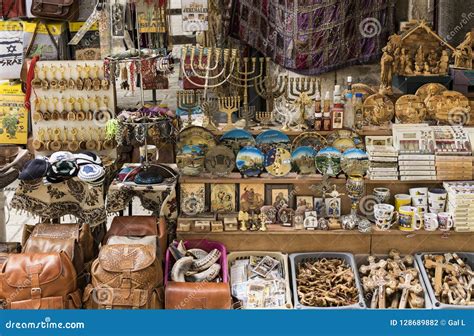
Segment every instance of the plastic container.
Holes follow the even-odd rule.
[[[422,285],[424,296],[425,304],[425,308],[419,308],[420,310],[425,309],[433,309],[432,302],[421,270],[417,262],[415,260],[414,264],[414,268],[418,270],[420,284]],[[364,265],[368,265],[367,259],[370,254],[358,254],[354,256],[357,266],[357,270],[359,270],[360,266]],[[370,293],[365,293],[364,291],[364,296],[367,309],[371,309],[370,306],[371,297]],[[372,256],[374,256],[379,260],[382,258],[386,259],[390,256],[382,254],[376,254]],[[362,285],[362,276],[358,271],[358,276],[361,281]],[[404,255],[400,256],[404,258]],[[388,309],[390,308],[385,308]]]
[[[365,309],[366,305],[364,300],[362,287],[361,285],[355,260],[353,255],[348,253],[334,252],[313,252],[311,253],[299,253],[291,254],[290,257],[292,280],[293,294],[295,305],[295,309]],[[296,271],[296,266],[306,259],[323,259],[321,258],[333,259],[335,258],[344,260],[346,264],[350,265],[354,274],[355,284],[358,290],[358,294],[359,298],[358,303],[351,305],[340,307],[318,307],[306,306],[300,303],[297,292]]]
[[[231,264],[236,260],[248,259],[252,256],[259,257],[263,257],[268,256],[273,258],[279,261],[283,266],[283,274],[286,285],[286,305],[284,306],[273,308],[268,309],[289,309],[293,308],[291,296],[290,281],[288,261],[288,255],[280,252],[254,251],[244,251],[242,252],[234,252],[230,253],[227,257],[228,263],[228,269],[231,270]],[[266,309],[265,307],[260,309]],[[231,284],[231,279],[229,281]]]
[[[436,298],[434,290],[427,272],[424,266],[423,260],[425,255],[443,255],[443,252],[424,252],[415,254],[415,259],[418,265],[422,275],[429,294],[433,309],[474,309],[474,306],[464,305],[454,305],[446,304],[442,303]],[[455,252],[459,257],[463,259],[464,262],[474,268],[474,253],[460,252]]]
[[[224,283],[228,283],[227,252],[226,248],[222,243],[203,239],[201,240],[193,240],[185,241],[184,244],[187,249],[198,248],[202,249],[208,252],[212,251],[214,249],[218,249],[221,253],[219,263],[221,266],[221,276]],[[169,278],[174,261],[173,257],[169,250],[167,249],[165,257],[165,276],[164,283],[166,287],[168,281],[172,281]],[[177,243],[174,245],[177,246]]]

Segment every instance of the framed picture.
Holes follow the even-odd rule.
[[[314,197],[313,202],[313,207],[314,211],[316,211],[318,218],[322,218],[325,217],[325,206],[323,198]]]
[[[182,213],[189,216],[197,215],[206,211],[205,192],[205,183],[181,183],[180,202],[180,208]]]
[[[297,208],[305,206],[307,210],[313,210],[314,206],[313,202],[313,196],[296,196],[296,206]]]
[[[235,184],[211,184],[211,212],[232,212],[236,211],[236,200],[235,198],[236,188]]]
[[[265,185],[265,204],[274,206],[277,210],[281,209],[285,205],[291,208],[294,206],[292,200],[293,196],[292,189],[292,185],[278,184],[274,185]]]
[[[253,184],[241,183],[239,189],[240,210],[248,212],[254,211],[258,212],[264,204],[265,187],[264,184]]]
[[[318,226],[318,219],[316,211],[307,211],[305,214],[304,224],[304,228],[309,229],[316,229]]]
[[[328,217],[335,218],[339,218],[341,215],[341,199],[339,198],[329,198],[325,200],[326,216]]]

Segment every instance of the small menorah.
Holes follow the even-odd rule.
[[[240,97],[238,96],[233,96],[231,97],[225,97],[219,98],[219,110],[227,114],[227,123],[223,130],[226,131],[233,129],[232,114],[237,111],[239,110],[240,104]]]
[[[255,106],[245,106],[240,108],[240,116],[244,119],[245,123],[244,129],[249,130],[254,124],[253,120],[252,119],[255,115]]]
[[[215,88],[220,86],[227,82],[233,72],[235,67],[238,63],[237,56],[237,49],[206,48],[200,47],[196,47],[191,45],[187,45],[182,48],[181,61],[181,68],[182,72],[188,81],[195,86],[206,90],[210,88]],[[191,77],[202,79],[204,79],[204,83],[196,83]]]
[[[179,109],[187,111],[188,117],[187,121],[184,127],[188,127],[192,126],[192,117],[193,111],[199,104],[202,98],[202,91],[187,90],[177,91],[177,104]]]
[[[256,114],[256,119],[260,124],[263,128],[268,128],[273,125],[272,124],[273,116],[273,112],[265,111],[258,111]]]
[[[204,117],[203,124],[202,126],[212,131],[216,131],[218,129],[214,122],[213,117],[215,113],[219,112],[219,107],[217,103],[217,100],[213,100],[207,99],[204,98],[201,103],[201,107]]]
[[[316,94],[317,87],[316,78],[285,78],[285,82],[288,84],[287,88],[286,99],[293,104],[299,108],[300,115],[299,116],[297,129],[301,130],[307,128],[305,121],[305,114],[306,108],[312,105],[314,101],[310,98]]]
[[[260,78],[259,80],[255,79],[254,85],[256,91],[259,96],[266,100],[266,108],[267,112],[273,112],[274,108],[274,100],[278,98],[284,94],[286,90],[287,84],[286,79],[288,75],[278,76],[275,80],[270,74],[270,58],[265,58],[266,67],[265,78]]]

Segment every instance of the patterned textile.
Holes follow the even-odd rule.
[[[113,213],[125,210],[134,197],[139,197],[143,207],[148,210],[153,212],[157,216],[163,216],[169,219],[177,219],[176,188],[176,181],[169,184],[164,183],[159,185],[154,185],[144,186],[120,182],[116,180],[110,186],[107,197],[107,210],[109,213]]]
[[[233,36],[247,43],[275,61],[279,65],[302,74],[313,75],[330,71],[349,65],[367,63],[379,58],[381,51],[394,27],[394,0],[236,0],[233,14],[231,32]]]
[[[78,218],[79,223],[88,223],[92,227],[106,223],[106,214],[102,186],[92,186],[77,179],[77,177],[64,182],[55,184],[40,184],[34,185],[22,182],[21,181],[10,204],[12,208],[22,211],[28,212],[35,216],[39,216],[44,220],[49,220],[58,218],[68,215],[72,215]]]

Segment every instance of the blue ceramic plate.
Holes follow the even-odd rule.
[[[278,130],[269,129],[263,132],[257,136],[256,141],[257,147],[265,153],[269,151],[270,149],[275,148],[284,148],[290,151],[290,140],[288,136],[284,133]]]
[[[237,155],[236,160],[236,165],[238,169],[242,175],[250,177],[259,176],[264,169],[264,154],[257,148],[248,146],[241,149]]]
[[[292,154],[291,158],[292,164],[295,170],[302,174],[315,174],[316,172],[315,158],[317,154],[317,152],[313,147],[309,146],[300,146],[295,149]]]
[[[287,175],[291,170],[291,155],[289,151],[283,148],[273,148],[268,151],[265,155],[265,160],[264,165],[268,173],[273,176],[280,177]]]
[[[235,155],[244,147],[249,146],[255,146],[256,144],[255,138],[248,131],[241,129],[233,129],[223,134],[220,139],[220,143],[233,150]]]
[[[333,147],[327,147],[320,150],[316,157],[316,167],[321,174],[331,176],[337,176],[341,171],[341,152]]]
[[[346,150],[342,155],[341,164],[342,169],[346,175],[360,175],[364,176],[367,173],[369,162],[368,156],[366,152],[360,149],[354,148]]]

